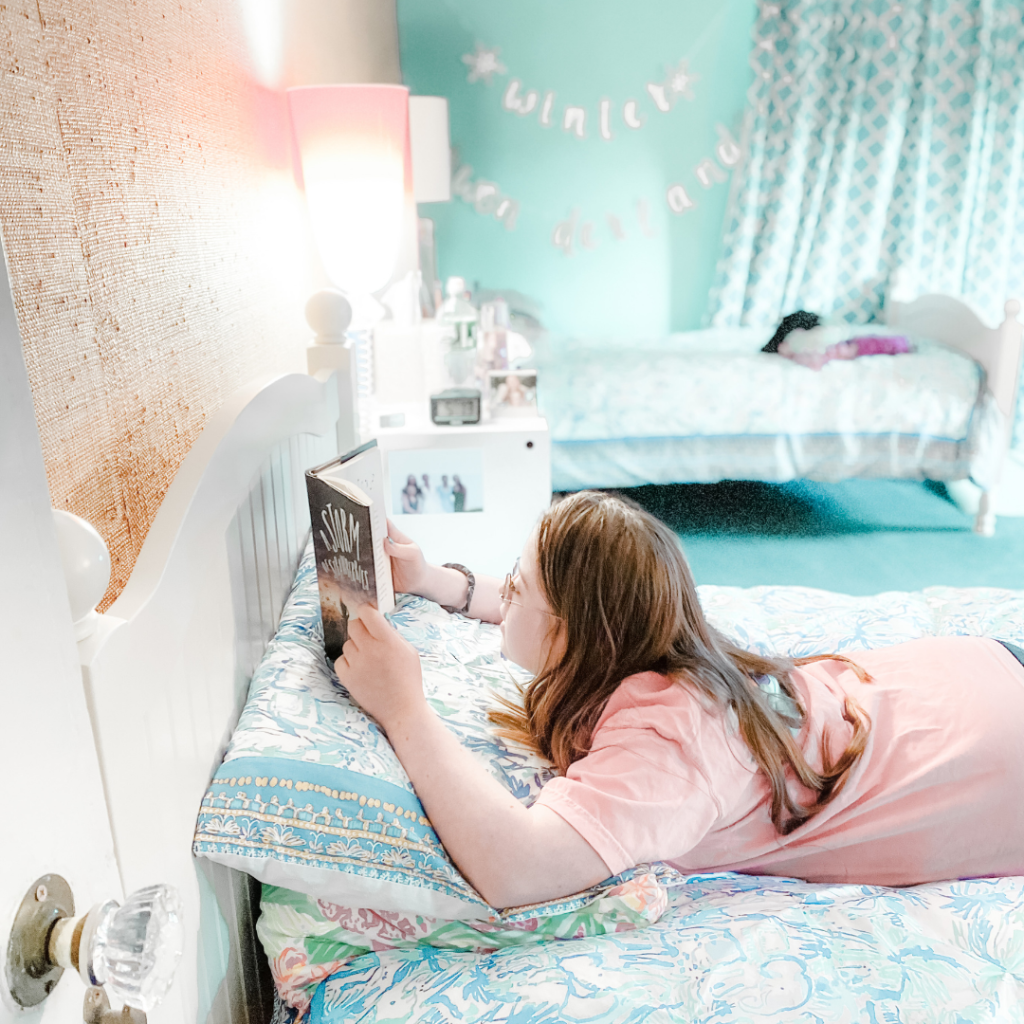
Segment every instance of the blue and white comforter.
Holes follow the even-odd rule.
[[[646,929],[480,954],[425,948],[387,950],[360,956],[320,985],[311,1007],[312,1024],[427,1022],[435,1024],[488,1022],[622,1024],[641,1021],[698,1024],[758,1024],[765,1021],[892,1024],[1024,1022],[1024,878],[954,881],[899,890],[876,887],[811,884],[786,879],[719,873],[689,877],[670,883],[670,910]],[[754,650],[799,655],[870,648],[929,635],[986,635],[1024,644],[1024,591],[935,587],[919,592],[853,597],[800,587],[703,587],[698,590],[710,621]],[[314,606],[297,592],[261,672],[263,678],[232,742],[228,759],[276,752],[297,761],[337,762],[351,739],[332,738],[335,730],[359,732],[359,747],[372,752],[382,775],[399,779],[402,770],[378,733],[352,716],[333,723],[325,712],[333,698],[295,673],[296,650],[318,642]],[[466,671],[491,672],[492,627],[440,612],[426,601],[404,602],[393,621],[422,652],[431,689],[445,703],[455,729],[469,738],[487,730],[478,709],[458,698]],[[532,792],[542,780],[526,762],[503,767]],[[312,572],[307,560],[298,582]]]
[[[311,1024],[414,1022],[421,1024],[480,1024],[497,1021],[525,1024],[822,1024],[1016,1024],[1024,1019],[1024,879],[943,883],[901,890],[862,886],[811,885],[785,879],[713,875],[693,877],[671,892],[671,908],[660,921],[645,930],[502,951],[485,956],[428,949],[367,954],[321,985],[312,1003]]]

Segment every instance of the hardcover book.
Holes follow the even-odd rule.
[[[394,608],[394,594],[389,558],[383,549],[387,528],[383,487],[383,462],[375,439],[350,452],[306,472],[306,479],[323,622],[326,655],[332,664],[340,656],[348,634],[348,622],[358,619],[361,608],[370,603],[384,614]]]

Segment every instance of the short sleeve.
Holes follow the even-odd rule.
[[[598,730],[591,752],[571,766],[565,776],[557,777],[545,785],[535,802],[557,813],[587,841],[614,875],[639,863],[679,858],[699,843],[722,814],[697,763],[684,754],[678,742],[659,734],[655,729],[615,722],[628,716],[622,713]]]

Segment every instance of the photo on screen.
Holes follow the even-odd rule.
[[[395,450],[389,453],[388,462],[393,515],[425,515],[484,511],[483,478],[483,454],[480,448],[452,448],[448,449],[429,449]]]

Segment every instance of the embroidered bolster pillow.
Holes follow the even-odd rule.
[[[246,872],[264,882],[349,907],[418,914],[444,919],[488,919],[496,912],[483,901],[449,860],[393,750],[376,724],[348,699],[324,657],[318,593],[311,549],[302,560],[278,630],[252,678],[249,696],[224,758],[203,800],[194,838],[194,853]],[[499,742],[486,718],[496,693],[514,698],[525,675],[500,657],[500,634],[494,626],[448,613],[429,601],[405,596],[389,619],[421,653],[425,689],[431,704],[458,737],[512,793],[529,804],[552,771],[536,754]],[[562,902],[562,909],[579,908],[582,899]]]

